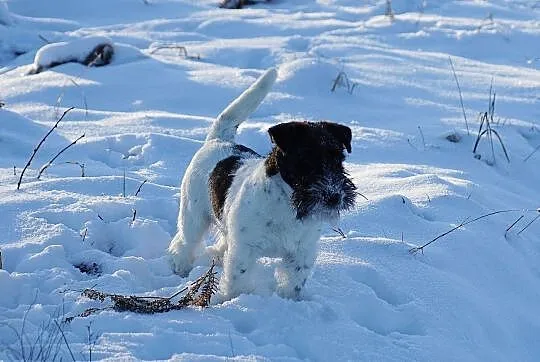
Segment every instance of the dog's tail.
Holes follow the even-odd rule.
[[[217,118],[212,127],[205,141],[216,139],[232,142],[236,134],[238,126],[247,119],[250,114],[254,112],[269,92],[277,77],[277,72],[275,68],[270,68],[254,83],[237,98],[225,108]]]

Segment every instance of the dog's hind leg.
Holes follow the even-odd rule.
[[[180,206],[180,211],[178,221],[178,230],[169,247],[169,252],[171,256],[173,266],[176,273],[182,276],[187,276],[192,268],[195,257],[196,250],[201,244],[203,239],[211,224],[211,218],[207,211],[208,207],[202,207],[196,203],[204,202],[202,200],[184,199]]]

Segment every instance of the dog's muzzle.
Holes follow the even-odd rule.
[[[356,188],[353,182],[347,177],[339,178],[326,178],[316,183],[310,187],[300,188],[294,191],[293,196],[293,203],[296,207],[297,211],[297,218],[301,219],[307,216],[319,217],[323,219],[333,219],[338,218],[341,212],[348,210],[354,207],[356,198]]]

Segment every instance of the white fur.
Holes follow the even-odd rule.
[[[182,181],[178,230],[169,247],[175,272],[187,276],[193,265],[196,249],[201,246],[202,240],[212,224],[219,224],[218,242],[207,251],[223,259],[223,275],[220,282],[220,289],[223,299],[230,299],[244,292],[251,292],[255,289],[251,279],[251,270],[261,256],[279,257],[284,260],[278,271],[278,294],[296,299],[314,263],[316,255],[316,243],[320,237],[321,221],[314,218],[298,220],[290,201],[292,191],[279,174],[268,178],[265,171],[264,159],[249,159],[238,169],[226,199],[221,222],[215,219],[211,206],[208,185],[209,175],[219,161],[233,154],[234,138],[238,125],[248,117],[262,101],[276,79],[276,70],[270,69],[247,90],[221,113],[212,127],[205,143],[193,158]]]
[[[237,172],[225,203],[221,235],[217,246],[224,255],[224,271],[220,282],[222,291],[226,298],[231,298],[243,292],[252,292],[255,288],[251,279],[251,271],[258,258],[265,256],[284,258],[279,271],[278,293],[284,297],[297,298],[301,289],[313,266],[316,255],[316,244],[320,237],[321,222],[313,218],[300,221],[296,217],[296,211],[292,208],[290,200],[292,190],[283,180],[279,174],[267,178],[263,159],[253,159],[245,162]]]

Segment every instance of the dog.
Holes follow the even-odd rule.
[[[223,261],[223,272],[220,282],[220,292],[224,301],[255,290],[250,275],[260,257],[282,258],[281,264],[277,269],[277,293],[282,297],[298,299],[314,264],[322,227],[325,222],[335,222],[342,212],[355,206],[356,188],[344,168],[345,152],[351,153],[352,133],[350,127],[330,122],[291,122],[278,124],[267,130],[274,146],[268,156],[262,157],[250,148],[234,142],[238,127],[258,106],[269,92],[278,75],[272,67],[224,110],[213,124],[204,144],[193,157],[182,180],[178,230],[169,247],[175,272],[185,277],[192,268],[196,252],[211,225],[217,225],[218,235],[215,245],[208,247],[207,252]]]

